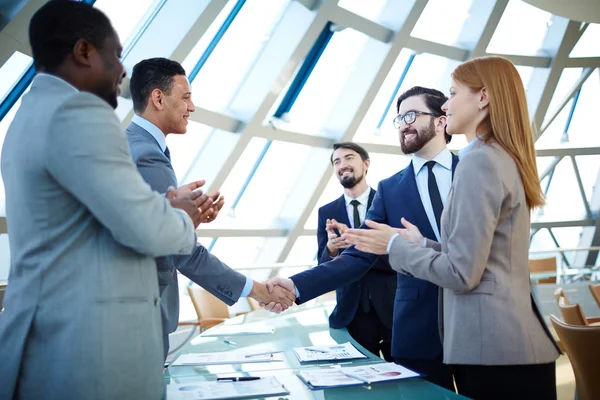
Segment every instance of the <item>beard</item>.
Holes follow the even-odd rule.
[[[433,119],[431,119],[429,126],[417,130],[409,127],[405,129],[401,132],[400,141],[401,149],[404,154],[411,154],[415,153],[419,151],[430,141],[435,137],[435,127]],[[416,138],[409,143],[406,143],[405,136],[406,133],[412,133],[416,134]]]
[[[340,177],[340,183],[344,188],[349,189],[353,188],[354,187],[363,180],[364,176],[364,175],[357,177],[354,175],[347,177]]]

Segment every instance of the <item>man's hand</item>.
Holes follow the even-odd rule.
[[[328,253],[331,258],[337,256],[340,249],[344,249],[350,246],[346,241],[337,235],[334,229],[338,229],[341,235],[348,230],[348,226],[342,223],[338,222],[334,219],[327,219],[326,224],[326,230],[328,239],[327,246]]]
[[[295,299],[295,292],[296,294],[295,286],[292,280],[287,278],[274,277],[269,280],[265,283],[269,293],[275,293],[280,290],[284,290],[294,295],[294,301]],[[278,314],[284,310],[281,305],[274,302],[267,303],[265,302],[260,302],[260,305],[267,310]]]
[[[174,191],[174,197],[176,198],[183,197],[204,186],[205,182],[205,180],[199,180],[187,184],[182,186]]]
[[[261,306],[267,304],[272,305],[270,311],[278,313],[289,308],[295,302],[295,292],[290,291],[284,287],[278,286],[275,288],[268,289],[266,284],[255,281],[249,296],[258,301]]]
[[[399,233],[408,241],[418,245],[422,246],[424,242],[424,238],[420,231],[416,226],[409,222],[403,217],[401,220],[402,225],[407,229],[398,229],[398,233]]]
[[[223,196],[220,196],[220,192],[216,192],[208,195],[212,202],[211,212],[206,214],[204,220],[201,222],[205,223],[209,223],[215,220],[217,217],[224,204],[225,200]]]
[[[193,222],[195,229],[199,225],[202,219],[202,211],[199,209],[200,205],[205,203],[208,196],[204,195],[201,190],[193,191],[181,197],[176,197],[174,193],[178,192],[173,188],[171,186],[168,190],[167,195],[172,207],[181,209],[189,215]]]
[[[344,234],[342,236],[346,241],[352,244],[360,251],[368,253],[382,255],[387,253],[387,246],[392,236],[397,233],[400,233],[401,229],[393,228],[385,224],[377,223],[368,219],[365,223],[370,229],[350,229]]]

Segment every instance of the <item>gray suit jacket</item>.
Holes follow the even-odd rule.
[[[161,300],[161,313],[164,337],[176,330],[179,317],[179,293],[177,275],[177,269],[191,280],[201,286],[230,306],[238,300],[246,282],[246,277],[238,272],[233,270],[223,263],[200,244],[197,243],[191,256],[175,256],[161,257],[157,259],[158,277]],[[166,192],[169,186],[177,187],[178,183],[170,161],[162,151],[159,145],[152,135],[132,122],[125,131],[133,159],[145,181],[155,190],[162,193]]]
[[[186,214],[171,207],[165,197],[154,193],[140,176],[133,163],[118,118],[106,102],[89,93],[79,92],[63,80],[49,75],[39,75],[34,80],[7,133],[2,152],[2,173],[6,190],[6,208],[11,257],[11,268],[3,313],[0,317],[0,398],[90,399],[129,398],[160,399],[163,392],[160,315],[155,257],[174,253],[189,254],[193,249],[195,238],[192,222]]]
[[[395,238],[390,251],[390,262],[393,268],[401,272],[405,271],[418,278],[427,280],[443,288],[443,334],[444,362],[449,364],[506,365],[539,364],[553,362],[558,356],[560,351],[553,340],[531,297],[530,290],[528,259],[530,224],[530,213],[526,203],[523,185],[515,162],[499,145],[479,143],[460,161],[441,221],[442,229],[442,245],[426,248],[410,243],[401,237]]]

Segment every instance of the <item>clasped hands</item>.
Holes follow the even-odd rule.
[[[208,223],[215,220],[224,204],[224,197],[218,192],[204,194],[202,190],[197,190],[205,185],[205,180],[199,180],[182,186],[178,189],[171,187],[168,188],[166,196],[173,207],[181,209],[189,215],[196,229],[200,223]]]

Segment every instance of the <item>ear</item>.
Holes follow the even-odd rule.
[[[437,132],[442,131],[440,132],[445,132],[445,128],[447,123],[447,118],[444,114],[443,116],[440,116],[436,119],[438,120],[435,127]]]
[[[95,47],[88,40],[84,39],[79,39],[75,44],[72,51],[72,54],[76,63],[81,64],[86,66],[90,66],[92,57],[97,51]]]
[[[364,161],[365,173],[367,172],[370,165],[370,159],[368,159]]]
[[[482,109],[486,108],[489,104],[489,99],[488,95],[487,90],[484,86],[480,91],[479,96],[479,105],[480,109]]]
[[[150,101],[153,106],[158,110],[162,111],[164,108],[164,96],[163,92],[159,89],[154,89],[151,93],[150,97]]]

